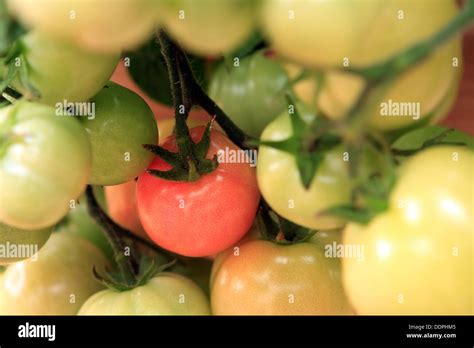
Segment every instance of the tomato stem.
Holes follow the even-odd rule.
[[[192,70],[186,54],[182,51],[180,47],[170,40],[164,32],[160,32],[159,38],[162,49],[162,53],[168,66],[175,108],[179,106],[184,106],[184,113],[187,117],[189,110],[194,106],[200,106],[212,117],[213,117],[234,143],[243,149],[254,148],[247,143],[253,138],[240,129],[225,113],[205,92],[199,84]],[[182,114],[177,113],[176,126],[178,131],[178,121],[182,123],[179,119]]]
[[[121,228],[115,224],[111,218],[107,216],[98,203],[95,197],[92,186],[88,185],[86,191],[87,205],[89,213],[102,228],[104,234],[113,250],[115,260],[121,274],[126,282],[127,283],[132,284],[136,279],[138,260],[134,259],[136,254],[131,252],[129,256],[126,255],[127,248],[132,249],[133,246],[128,246],[120,236]]]

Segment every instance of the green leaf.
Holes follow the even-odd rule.
[[[430,126],[428,127],[420,128],[407,133],[398,138],[392,145],[392,149],[400,151],[418,150],[424,147],[443,144],[451,144],[455,143],[462,144],[474,150],[474,137],[466,133],[456,130],[441,126]]]
[[[314,177],[320,164],[321,164],[324,159],[324,153],[300,153],[295,156],[295,158],[299,172],[301,181],[302,181],[303,185],[308,190]]]
[[[150,144],[144,144],[143,147],[147,150],[158,156],[164,161],[171,165],[175,166],[181,164],[181,160],[179,155],[178,153],[174,153],[158,145]]]
[[[174,167],[173,169],[166,171],[162,171],[151,169],[147,170],[148,173],[152,175],[165,180],[176,181],[188,181],[188,171],[182,168],[178,167]]]
[[[16,21],[10,16],[7,10],[6,1],[4,0],[0,0],[0,57],[4,57],[10,49],[11,45],[14,43],[17,38],[27,31]]]
[[[159,102],[168,106],[173,106],[172,95],[170,89],[170,83],[167,66],[161,53],[161,49],[158,39],[151,40],[137,51],[131,52],[126,56],[130,58],[130,64],[128,71],[133,79],[147,95]],[[203,88],[207,88],[207,80],[205,70],[205,61],[201,58],[190,55],[188,55],[189,62],[194,73]]]
[[[320,215],[331,215],[339,217],[347,221],[350,221],[362,224],[367,224],[373,218],[373,214],[368,211],[360,210],[355,209],[352,205],[342,205],[340,206],[335,206],[330,208],[319,214]]]
[[[210,140],[212,125],[213,121],[211,119],[211,121],[207,123],[206,128],[203,134],[201,139],[198,143],[194,145],[194,151],[195,155],[199,158],[206,158],[210,145]]]

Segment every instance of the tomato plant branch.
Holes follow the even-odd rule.
[[[103,230],[105,229],[104,220],[107,225],[106,236],[108,241],[112,245],[107,231],[111,229],[114,233],[114,242],[116,237],[124,237],[137,242],[147,247],[151,250],[157,253],[167,255],[171,259],[179,258],[180,257],[164,249],[150,241],[141,237],[122,227],[116,223],[106,214],[98,203],[91,202],[90,200],[93,199],[97,202],[93,193],[88,188],[86,191],[87,203],[88,201],[88,211],[92,218],[101,226]],[[92,211],[90,208],[92,205]]]
[[[225,113],[206,93],[199,84],[192,70],[188,59],[183,51],[175,43],[171,41],[165,33],[161,32],[159,37],[163,55],[170,70],[170,80],[181,88],[181,93],[182,101],[186,111],[190,110],[192,106],[200,106],[210,115],[215,118],[216,122],[221,126],[228,136],[235,144],[244,149],[250,148],[247,141],[253,138],[243,132]],[[176,71],[179,73],[179,80],[174,76]],[[177,91],[178,87],[172,87],[172,90]]]
[[[98,203],[93,192],[92,186],[88,185],[86,191],[87,205],[89,214],[96,222],[101,227],[103,232],[113,250],[115,260],[120,272],[124,278],[126,282],[130,284],[134,282],[135,276],[137,271],[136,267],[138,264],[138,260],[133,260],[133,253],[129,257],[125,256],[125,252],[127,246],[118,233],[123,232],[121,227],[115,224],[111,218],[107,216]]]
[[[378,87],[384,84],[388,84],[391,80],[415,66],[432,54],[433,51],[462,30],[474,22],[474,0],[468,0],[462,11],[441,30],[428,39],[419,42],[405,50],[391,57],[385,61],[365,68],[350,68],[344,70],[360,75],[366,79],[367,84],[354,105],[347,114],[347,120],[363,117],[364,113],[364,108],[369,104],[371,99],[375,99],[374,96],[380,94],[380,91],[373,91]]]

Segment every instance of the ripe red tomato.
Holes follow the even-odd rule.
[[[257,185],[255,170],[247,163],[229,163],[222,161],[216,170],[211,173],[204,175],[196,182],[180,182],[161,179],[144,172],[139,178],[137,185],[137,204],[140,219],[145,230],[153,241],[165,248],[176,253],[188,256],[198,257],[211,255],[224,250],[239,240],[250,228],[255,216],[260,195]],[[224,135],[212,130],[210,147],[207,155],[210,159],[220,150],[232,152],[241,150]],[[156,158],[148,168],[165,171],[172,168],[160,158]],[[196,142],[200,140],[206,127],[197,127],[190,130],[192,139]],[[176,152],[175,136],[170,136],[163,146],[170,151]]]

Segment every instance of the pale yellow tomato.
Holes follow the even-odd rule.
[[[307,67],[328,70],[336,68],[368,66],[382,61],[439,31],[458,11],[455,1],[449,0],[425,1],[398,0],[374,1],[353,1],[333,0],[325,1],[277,0],[267,2],[263,12],[266,30],[276,52],[294,62],[299,63]],[[412,125],[424,117],[434,112],[454,85],[462,71],[461,37],[456,37],[439,48],[424,61],[396,78],[370,110],[369,126],[380,130],[390,130]],[[364,85],[364,81],[357,77],[338,72],[329,72],[326,76],[325,83],[318,100],[320,108],[333,118],[342,118],[355,101]],[[399,103],[416,103],[411,106],[420,109],[407,112],[402,116],[394,116],[397,112],[389,106]],[[387,107],[389,116],[384,115],[383,107]]]
[[[343,273],[344,287],[353,306],[358,314],[421,315],[448,315],[473,314],[473,295],[474,179],[474,153],[466,148],[446,146],[426,150],[409,159],[402,165],[399,179],[390,198],[390,207],[388,211],[378,216],[366,226],[350,224],[344,232],[344,244],[364,246],[364,257],[362,261],[349,258],[343,259]]]
[[[102,52],[118,52],[122,50],[136,48],[152,35],[156,21],[155,4],[148,0],[117,0],[111,1],[93,0],[8,0],[10,11],[29,27],[37,28],[50,34],[70,40],[83,47]]]

